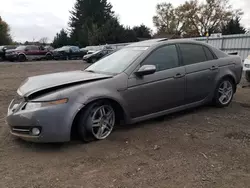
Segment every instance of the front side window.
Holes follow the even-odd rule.
[[[167,45],[156,50],[147,58],[146,58],[142,64],[143,65],[155,65],[156,67],[156,71],[160,71],[177,67],[179,66],[179,62],[178,55],[176,47],[176,45]]]
[[[71,48],[72,52],[79,52],[80,48],[79,50],[79,47],[73,47]]]
[[[181,52],[184,65],[188,65],[202,62],[207,61],[206,55],[202,45],[190,44],[179,44]]]

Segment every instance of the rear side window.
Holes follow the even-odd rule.
[[[184,65],[188,65],[202,62],[207,61],[206,55],[204,49],[203,51],[203,46],[194,44],[179,44],[181,52]]]
[[[211,60],[215,59],[213,54],[212,53],[207,47],[203,47],[207,58],[207,60]]]
[[[179,66],[179,62],[177,50],[175,45],[169,45],[159,48],[152,53],[142,64],[143,65],[155,65],[157,71],[162,71],[168,69],[174,68]]]

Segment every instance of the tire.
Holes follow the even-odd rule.
[[[94,64],[97,60],[98,59],[95,58],[91,59],[91,63]]]
[[[52,60],[53,59],[51,54],[47,54],[46,56],[46,60]]]
[[[223,78],[218,84],[215,91],[214,98],[214,102],[216,106],[221,108],[226,107],[230,104],[233,98],[236,88],[236,86],[232,80],[233,79],[227,78]]]
[[[85,110],[81,111],[78,117],[77,129],[80,139],[85,142],[90,142],[96,140],[102,140],[107,138],[111,133],[114,127],[116,118],[114,108],[108,103],[104,101],[98,101],[100,102],[95,102],[87,106]]]
[[[250,71],[246,71],[245,73],[245,77],[248,82],[250,82]]]
[[[22,54],[18,56],[18,61],[21,62],[25,62],[26,61],[26,57]]]

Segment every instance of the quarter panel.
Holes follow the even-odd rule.
[[[216,61],[218,60],[211,60],[213,61],[208,61],[189,65],[185,66],[186,70],[186,76],[187,86],[185,102],[187,104],[203,100],[211,93],[211,89],[212,91],[215,84],[215,78],[219,71],[219,70],[220,69],[216,68],[213,70],[210,69],[213,67],[218,67],[218,62]]]

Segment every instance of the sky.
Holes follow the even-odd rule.
[[[75,0],[0,0],[0,15],[9,25],[11,30],[11,34],[15,41],[22,41],[20,42],[38,40],[44,37],[48,37],[49,40],[53,40],[54,35],[63,28],[67,28],[69,17],[69,12],[72,8],[74,6]],[[186,0],[109,0],[113,6],[113,9],[118,16],[121,24],[132,27],[136,25],[144,24],[154,30],[155,30],[152,20],[152,18],[155,14],[156,7],[157,3],[166,2],[171,2],[175,6],[177,6]],[[229,0],[235,9],[241,8],[245,13],[242,20],[242,23],[245,27],[250,28],[250,0]]]

